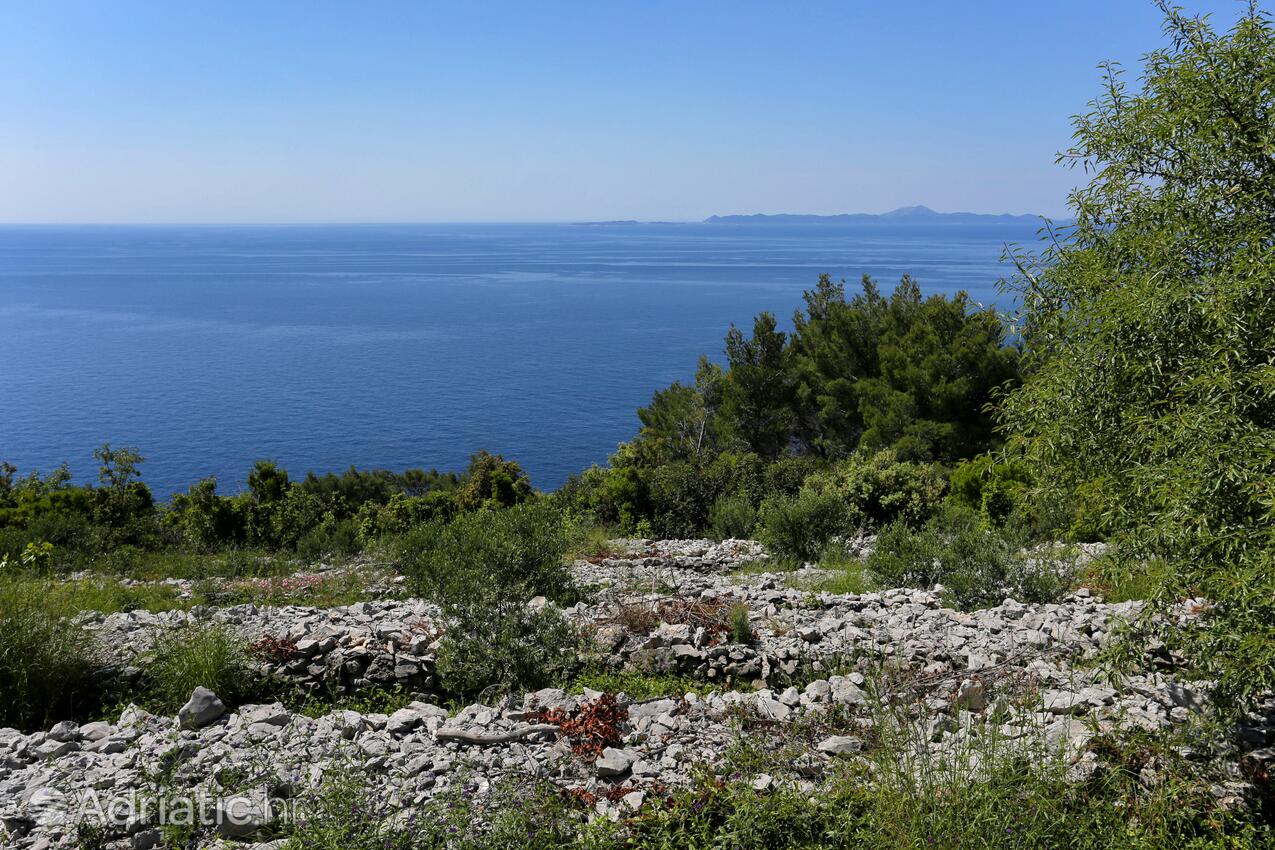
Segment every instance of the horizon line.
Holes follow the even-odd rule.
[[[251,220],[113,221],[105,220],[45,221],[0,221],[0,227],[261,227],[446,225],[453,226],[488,225],[683,225],[706,224],[708,218],[784,217],[827,218],[860,216],[871,217],[885,217],[888,213],[717,213],[703,218],[689,219],[664,218],[654,219],[622,219],[614,218],[592,219],[491,219],[487,220],[431,219],[400,219],[352,220],[332,219],[310,220]],[[963,211],[937,213],[941,216],[956,215],[969,215],[990,217],[1031,217],[1055,222],[1065,220],[1068,214],[1022,213],[974,213]]]

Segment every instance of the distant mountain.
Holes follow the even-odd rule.
[[[713,224],[765,224],[770,223],[807,224],[888,223],[924,223],[928,224],[957,223],[1004,223],[1009,222],[1038,223],[1042,220],[1038,215],[980,214],[966,212],[940,213],[924,206],[917,205],[899,208],[883,214],[856,213],[831,215],[769,214],[709,216],[704,223]]]

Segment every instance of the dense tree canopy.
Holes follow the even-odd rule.
[[[1004,324],[992,310],[973,308],[966,295],[922,297],[918,283],[906,276],[888,299],[865,277],[861,294],[847,300],[844,287],[824,274],[814,289],[805,293],[806,310],[796,312],[792,334],[779,331],[774,316],[763,312],[755,320],[750,337],[734,326],[725,339],[726,368],[701,361],[694,388],[678,383],[655,394],[650,406],[639,411],[642,427],[635,446],[639,460],[649,465],[708,456],[721,451],[746,451],[769,461],[786,454],[811,454],[829,458],[844,457],[859,449],[892,449],[905,459],[953,461],[986,451],[995,442],[991,416],[986,408],[997,388],[1017,380],[1018,349],[1006,344]]]

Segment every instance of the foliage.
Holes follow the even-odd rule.
[[[1275,26],[1253,6],[1227,34],[1163,4],[1170,45],[1147,55],[1140,90],[1130,91],[1118,67],[1108,65],[1105,90],[1075,122],[1074,145],[1059,158],[1094,175],[1069,198],[1076,221],[1039,257],[1015,256],[1020,272],[1013,285],[1023,304],[1018,326],[1027,347],[1027,381],[1004,399],[1002,417],[1015,451],[1034,472],[1038,497],[1059,500],[1076,493],[1091,527],[1109,533],[1133,559],[1163,559],[1173,569],[1163,599],[1202,594],[1218,603],[1187,653],[1206,675],[1220,677],[1221,694],[1243,699],[1275,688],[1275,368],[1271,361],[1271,330],[1275,323]]]
[[[772,494],[763,501],[759,512],[760,526],[758,535],[776,555],[814,562],[831,543],[860,529],[871,529],[895,521],[913,525],[924,522],[938,507],[946,482],[940,470],[932,465],[898,460],[891,450],[870,454],[858,453],[806,477],[796,495]]]
[[[660,697],[673,697],[679,699],[689,693],[704,695],[720,686],[707,684],[702,680],[670,674],[655,674],[632,671],[587,668],[576,677],[571,690],[581,694],[584,689],[615,694],[624,694],[632,701],[640,701]]]
[[[656,391],[649,406],[637,410],[641,428],[633,446],[636,453],[635,461],[643,467],[652,467],[676,461],[691,461],[714,456],[724,448],[725,435],[718,433],[719,422],[718,413],[723,403],[723,373],[721,368],[702,357],[699,363],[694,387],[675,382],[666,389]]]
[[[872,529],[898,520],[914,526],[922,523],[936,512],[947,485],[946,477],[941,470],[933,465],[899,460],[893,451],[886,450],[870,454],[859,452],[806,479],[802,490],[834,494],[845,504],[849,523],[859,528]]]
[[[240,703],[251,697],[262,685],[253,665],[246,641],[228,628],[217,624],[193,624],[171,628],[159,633],[147,655],[144,671],[144,700],[158,710],[172,714],[187,701],[196,687],[202,686],[214,692],[229,705]]]
[[[0,725],[13,726],[23,729],[46,728],[51,722],[71,716],[82,704],[96,697],[90,641],[80,628],[67,621],[63,609],[51,603],[39,584],[0,577]]]
[[[861,594],[878,589],[880,579],[870,573],[863,558],[849,556],[842,546],[830,545],[823,551],[818,564],[819,568],[832,573],[831,577],[820,580],[809,589],[839,594]]]
[[[964,509],[976,512],[987,526],[1003,526],[1015,512],[1031,511],[1031,506],[1026,495],[1033,483],[1032,476],[1024,463],[1017,459],[1003,459],[993,454],[985,454],[961,463],[951,472],[949,502]]]
[[[725,339],[725,351],[729,366],[724,384],[721,421],[725,432],[735,436],[762,458],[774,459],[790,448],[796,424],[795,398],[796,374],[791,364],[792,354],[787,344],[787,334],[777,330],[777,322],[772,314],[763,312],[756,317],[751,338],[745,337],[742,331],[732,325]]]
[[[805,296],[806,310],[795,315],[792,333],[781,332],[774,317],[766,312],[756,317],[750,337],[733,326],[725,339],[726,369],[701,361],[694,388],[679,383],[656,393],[651,405],[638,413],[643,425],[635,442],[634,459],[644,468],[702,459],[715,453],[748,451],[772,461],[793,452],[839,458],[857,450],[894,449],[902,459],[948,461],[973,456],[995,444],[991,416],[986,408],[996,389],[1018,381],[1018,350],[1006,344],[1005,326],[993,311],[972,306],[966,295],[922,297],[917,283],[906,276],[888,299],[880,293],[875,283],[865,277],[862,293],[847,301],[843,285],[824,275]]]
[[[1021,602],[1040,603],[1057,601],[1075,579],[1075,557],[1067,552],[1049,550],[1023,551],[1021,541],[998,530],[986,528],[973,512],[950,511],[933,519],[918,530],[900,521],[885,527],[879,534],[866,566],[879,584],[891,587],[931,587],[942,584],[953,604],[966,610],[998,604],[1008,596]]]
[[[244,510],[241,501],[221,498],[216,493],[217,477],[208,477],[191,486],[186,494],[178,494],[173,497],[170,511],[167,518],[170,523],[176,525],[197,548],[207,551],[244,542],[246,535]]]
[[[531,491],[518,465],[484,453],[476,454],[466,475],[410,469],[400,475],[384,470],[361,471],[353,467],[342,474],[309,475],[298,483],[273,461],[257,461],[248,475],[246,491],[235,496],[219,496],[216,477],[205,478],[173,497],[169,505],[157,505],[140,477],[141,454],[131,448],[114,449],[107,443],[94,452],[100,463],[98,486],[75,486],[65,465],[44,478],[33,472],[21,478],[12,464],[0,463],[0,557],[18,558],[29,544],[53,543],[63,564],[101,557],[112,559],[123,550],[225,552],[243,547],[296,552],[306,558],[346,555],[433,518],[454,515],[462,480],[466,506],[501,506],[525,499]]]
[[[472,456],[465,478],[455,493],[456,503],[459,509],[468,511],[509,507],[527,501],[533,494],[529,478],[516,461],[506,461],[499,455],[492,455],[484,450]]]
[[[747,539],[751,534],[756,523],[757,511],[752,501],[746,494],[738,494],[719,496],[709,511],[708,525],[713,537],[719,540],[734,539]]]
[[[648,800],[642,811],[615,821],[586,818],[599,796],[581,788],[565,794],[544,780],[496,785],[486,794],[465,781],[431,801],[415,820],[395,824],[392,811],[362,777],[331,771],[317,799],[307,801],[307,820],[295,827],[287,847],[351,850],[422,850],[439,846],[460,850],[568,848],[595,850],[682,848],[689,850],[814,850],[829,848],[1038,850],[1059,847],[1129,850],[1174,846],[1199,850],[1258,850],[1271,842],[1270,827],[1245,822],[1237,814],[1221,810],[1209,794],[1209,781],[1165,747],[1151,751],[1174,769],[1156,784],[1143,782],[1136,755],[1088,778],[1069,779],[1067,761],[1055,756],[1027,758],[993,734],[978,734],[956,754],[933,753],[914,730],[887,731],[865,761],[836,764],[816,795],[793,776],[791,759],[734,758],[732,774],[697,770],[691,785]],[[773,743],[749,737],[732,746],[732,753],[765,752]],[[775,777],[770,791],[757,791],[752,784],[762,768]]]
[[[450,522],[434,521],[409,534],[404,540],[403,569],[414,592],[439,602],[448,621],[448,631],[440,648],[437,669],[445,688],[456,695],[476,695],[488,689],[537,688],[565,676],[573,662],[574,633],[555,608],[532,608],[527,603],[537,595],[564,602],[575,593],[563,558],[570,542],[560,515],[545,499],[502,510],[487,509],[459,515]]]
[[[570,542],[560,514],[544,499],[505,510],[485,510],[459,515],[449,522],[434,520],[406,535],[402,543],[402,567],[413,592],[445,605],[466,600],[477,594],[506,592],[522,596],[523,601],[540,594],[557,601],[566,601],[573,592],[569,572],[563,559]]]
[[[439,645],[436,667],[441,686],[449,695],[459,698],[480,698],[513,692],[535,690],[567,681],[578,666],[577,649],[579,642],[576,632],[556,608],[535,609],[512,596],[484,594],[482,599],[465,600],[444,606],[450,628]]]
[[[904,459],[951,460],[975,454],[993,444],[992,421],[985,409],[994,389],[1017,380],[1017,350],[1005,344],[1005,328],[992,310],[972,308],[963,292],[950,299],[940,295],[923,299],[918,284],[906,275],[887,300],[866,276],[860,294],[847,302],[843,286],[824,275],[815,289],[806,293],[806,312],[795,316],[794,355],[802,379],[798,389],[802,422],[797,439],[820,453],[838,455],[859,448],[874,450],[893,447]]]
[[[363,546],[367,546],[382,538],[402,535],[412,528],[437,518],[448,519],[455,513],[455,500],[449,491],[435,491],[419,496],[410,496],[403,493],[393,493],[385,503],[368,500],[363,503],[353,521],[358,540]]]
[[[760,523],[758,536],[771,552],[781,557],[789,557],[804,561],[814,561],[833,539],[849,532],[850,519],[845,502],[835,492],[803,488],[796,496],[775,495],[764,500],[759,511]]]
[[[732,606],[727,615],[727,625],[729,632],[730,642],[741,644],[752,644],[756,636],[750,622],[750,610],[746,604],[741,603]]]
[[[40,543],[28,542],[19,555],[12,557],[0,553],[0,575],[16,573],[20,570],[32,573],[47,573],[51,562],[54,551],[54,546],[46,541]]]

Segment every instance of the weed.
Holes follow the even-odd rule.
[[[81,703],[93,701],[96,697],[90,639],[79,627],[68,621],[66,609],[43,593],[44,584],[16,579],[0,579],[0,723],[26,729],[45,726],[49,722],[70,716]]]
[[[159,710],[169,713],[175,712],[188,699],[195,688],[201,686],[213,691],[228,704],[233,704],[259,693],[263,684],[251,660],[248,643],[228,628],[217,624],[195,624],[166,630],[158,635],[145,663],[144,699]]]

